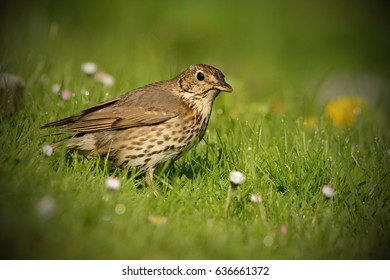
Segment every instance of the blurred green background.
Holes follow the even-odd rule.
[[[1,11],[1,62],[3,69],[24,76],[31,74],[39,61],[46,63],[49,71],[66,67],[78,68],[81,62],[90,60],[95,62],[120,80],[133,85],[134,80],[139,85],[161,78],[169,78],[192,63],[209,63],[223,69],[226,75],[234,78],[247,87],[245,94],[257,96],[264,93],[276,93],[272,86],[281,80],[287,83],[299,82],[303,76],[307,80],[320,77],[334,70],[374,72],[389,75],[390,41],[388,34],[388,18],[386,1],[305,1],[301,0],[287,1],[150,1],[26,1],[16,0],[4,2]]]
[[[104,98],[105,94],[115,96],[145,84],[172,77],[194,63],[207,63],[221,69],[235,93],[217,98],[215,107],[229,113],[234,119],[239,116],[241,123],[264,119],[264,104],[271,104],[276,114],[281,113],[290,124],[300,117],[310,115],[320,115],[326,100],[339,95],[362,95],[378,113],[382,125],[379,134],[389,141],[388,122],[390,59],[390,43],[387,1],[305,1],[301,0],[289,1],[176,1],[172,0],[160,1],[25,1],[15,0],[2,3],[0,14],[0,58],[1,70],[22,76],[26,82],[25,105],[33,107],[25,123],[35,132],[16,131],[9,134],[23,137],[22,143],[32,143],[36,145],[23,154],[23,149],[16,144],[17,149],[8,158],[24,159],[38,150],[45,138],[32,141],[30,137],[42,136],[46,133],[38,130],[39,124],[73,113]],[[97,94],[86,101],[79,95],[74,102],[50,103],[54,98],[50,88],[55,82],[78,93],[89,86],[80,69],[80,64],[87,61],[93,61],[116,78],[116,84],[111,88],[91,86]],[[24,197],[12,208],[29,179],[18,174],[0,181],[14,180],[5,189],[4,201],[14,189],[16,194],[4,209],[15,212],[12,217],[24,216],[29,206],[18,207],[30,199]],[[220,116],[217,123],[215,110],[210,125],[222,134],[233,126],[226,116]],[[276,128],[270,124],[269,129],[276,134],[268,133],[265,137],[282,141],[284,121]],[[64,194],[58,189],[58,201],[72,201],[77,195],[77,189]],[[12,241],[32,254],[39,249],[32,243]],[[90,231],[103,237],[88,240],[93,248],[97,240],[102,240],[106,233],[94,229]],[[31,184],[42,181],[41,193],[50,189],[44,178],[35,178]],[[45,250],[50,251],[49,257],[62,257],[61,253],[56,255],[56,247],[47,246]],[[66,238],[58,239],[54,229],[52,234],[47,235],[61,246]],[[39,157],[36,162],[45,162],[29,168],[42,169],[49,164]],[[50,171],[40,170],[37,174],[55,174],[58,170],[50,167]],[[26,189],[26,197],[35,191],[30,184]],[[87,188],[83,193],[87,199],[93,196]],[[353,257],[363,258],[370,255],[351,253]],[[64,235],[65,226],[61,224],[57,230]],[[77,182],[84,173],[77,173],[73,179]],[[12,226],[17,229],[25,227],[11,221]],[[231,141],[238,145],[242,144],[237,136]],[[64,170],[61,178],[73,178]],[[213,245],[214,238],[211,233],[207,240]],[[90,211],[93,217],[96,208],[92,204]],[[14,166],[25,172],[16,160]],[[26,255],[15,253],[12,257],[19,258]],[[165,252],[164,243],[158,253]],[[146,251],[138,255],[148,258]],[[168,252],[162,257],[172,257]],[[225,127],[217,126],[226,121]],[[7,232],[7,236],[13,236],[13,232]],[[346,256],[338,252],[336,257]],[[301,253],[298,257],[310,257]],[[29,220],[33,213],[23,219]],[[365,131],[359,131],[360,135],[365,135]],[[221,252],[220,258],[227,257]],[[64,206],[64,214],[69,210]],[[35,118],[36,122],[28,121]]]

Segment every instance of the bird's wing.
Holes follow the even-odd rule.
[[[48,124],[42,127],[52,127],[65,126],[58,133],[67,133],[71,132],[82,133],[89,133],[107,130],[121,129],[139,126],[150,125],[163,122],[179,115],[183,107],[178,97],[170,92],[166,91],[158,82],[135,90],[129,93],[116,98],[105,101],[88,108],[73,116]]]
[[[107,100],[85,109],[77,114],[71,116],[66,118],[51,122],[40,127],[43,128],[47,128],[64,126],[73,123],[78,120],[82,117],[92,112],[97,111],[113,104],[117,102],[120,98],[121,97],[117,97],[115,98],[109,99]]]

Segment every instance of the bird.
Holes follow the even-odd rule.
[[[220,92],[232,92],[233,88],[225,81],[224,75],[218,68],[205,64],[195,64],[190,66],[183,72],[172,79],[149,84],[133,90],[120,96],[109,99],[87,108],[78,113],[62,119],[44,124],[40,128],[58,128],[53,134],[71,134],[66,138],[50,144],[53,149],[65,145],[68,150],[76,150],[83,154],[91,156],[102,156],[107,158],[119,167],[130,169],[134,168],[143,170],[145,174],[145,185],[150,187],[154,182],[154,171],[157,165],[169,161],[173,162],[202,139],[206,131],[210,118],[214,101]]]

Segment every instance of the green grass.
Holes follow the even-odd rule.
[[[238,7],[231,2],[214,2],[205,12],[199,5],[168,1],[163,6],[144,4],[128,6],[124,3],[106,10],[100,1],[92,13],[83,13],[90,8],[86,3],[74,10],[65,3],[55,8],[48,2],[29,11],[26,7],[14,21],[17,9],[9,6],[1,44],[3,70],[21,75],[26,79],[25,108],[11,118],[1,116],[0,131],[0,234],[1,258],[12,259],[388,259],[390,250],[390,155],[390,142],[387,107],[389,94],[387,54],[385,40],[381,41],[380,17],[373,24],[377,33],[362,24],[366,18],[358,13],[342,13],[348,6],[338,8],[322,3],[324,10],[333,15],[333,22],[327,22],[325,15],[305,3],[289,4],[286,10],[279,5],[261,4]],[[42,124],[74,113],[97,102],[150,82],[172,77],[190,64],[199,62],[210,63],[221,69],[234,89],[232,94],[221,93],[217,98],[208,131],[203,141],[172,165],[161,166],[155,173],[155,186],[145,189],[142,176],[136,171],[127,172],[115,167],[104,159],[91,159],[59,149],[49,158],[42,153],[42,145],[58,139],[39,129]],[[336,129],[324,112],[322,85],[340,70],[349,73],[354,77],[373,73],[382,80],[378,99],[368,102],[354,127]],[[116,77],[116,84],[109,89],[82,75],[79,64],[92,59]],[[247,179],[234,193],[226,216],[223,210],[229,187],[229,172],[238,169]],[[70,100],[64,101],[50,91],[53,83],[58,83],[76,93]],[[54,202],[55,208],[51,215],[41,216],[36,212],[40,200],[49,196]],[[109,176],[117,176],[121,181],[121,188],[116,192],[107,191],[104,180]],[[333,198],[326,200],[321,193],[323,185],[331,184],[337,192]],[[158,225],[149,222],[151,216],[167,216],[167,223]],[[313,127],[304,124],[304,117],[315,115],[319,119]],[[55,20],[61,30],[54,38],[48,32]],[[251,203],[250,194],[261,194],[262,203]],[[282,104],[280,111],[268,112],[276,101]],[[125,213],[117,214],[115,209],[119,203],[125,205]],[[363,31],[372,44],[367,44],[357,34]],[[226,5],[220,17],[214,17],[219,11],[219,5]],[[289,227],[286,235],[280,231],[283,225]],[[305,11],[310,15],[309,19],[301,18]],[[201,9],[204,19],[197,18]],[[68,17],[71,9],[75,20]],[[82,94],[86,90],[90,92],[89,97]],[[164,33],[166,28],[177,31]],[[314,25],[304,24],[306,19]]]

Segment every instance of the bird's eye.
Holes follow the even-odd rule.
[[[196,75],[196,77],[199,81],[203,81],[205,77],[203,73],[202,72],[198,72]]]

